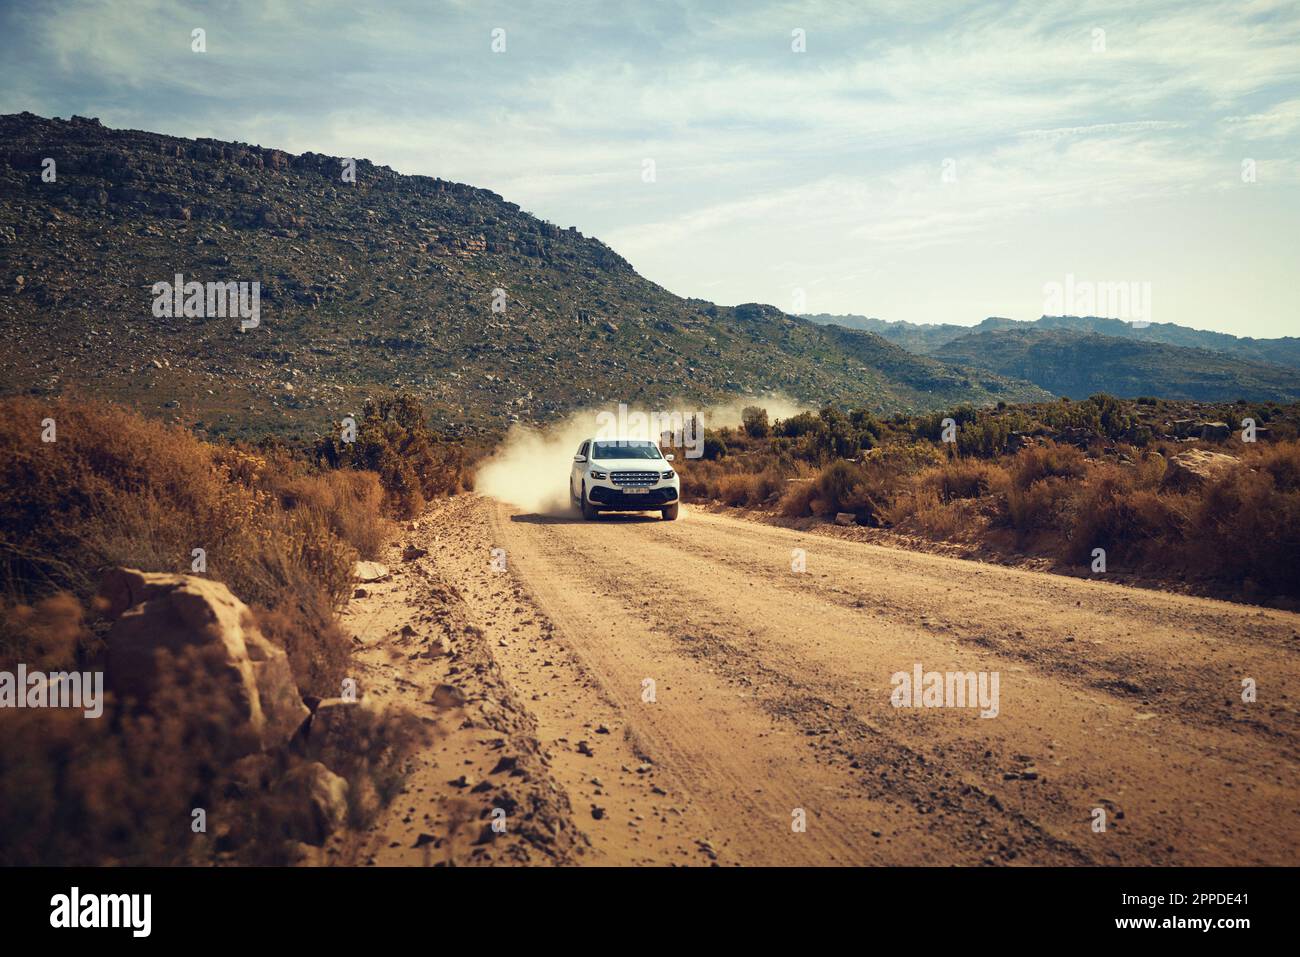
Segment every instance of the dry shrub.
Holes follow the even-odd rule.
[[[1013,482],[1007,491],[1004,518],[1005,523],[1014,529],[1022,543],[1034,533],[1059,527],[1069,501],[1072,490],[1070,481],[1059,476],[1035,481],[1027,487],[1021,488]]]
[[[964,458],[956,458],[937,468],[927,470],[919,476],[921,482],[934,490],[939,500],[949,502],[958,499],[975,499],[987,494],[997,482],[999,477],[1006,474],[1000,466],[983,460]]]
[[[379,810],[399,794],[405,780],[407,759],[415,748],[428,740],[428,731],[423,721],[411,713],[393,708],[372,708],[358,705],[348,722],[344,723],[329,737],[329,748],[309,746],[304,758],[320,761],[349,782],[349,806],[350,824],[358,830],[372,823]]]
[[[895,495],[892,503],[882,513],[885,524],[916,532],[936,540],[955,540],[968,537],[975,528],[982,524],[982,520],[966,508],[966,502],[957,500],[950,502],[943,501],[933,484],[926,482],[917,482],[911,487]]]
[[[1042,446],[1032,446],[1017,453],[1009,467],[1014,487],[1024,491],[1036,482],[1056,478],[1071,480],[1082,478],[1086,471],[1086,460],[1082,452],[1073,446],[1050,443]]]
[[[226,582],[288,650],[301,689],[311,693],[335,694],[351,650],[349,641],[333,623],[333,614],[350,595],[352,565],[359,554],[375,555],[386,532],[381,512],[382,493],[376,475],[358,472],[311,472],[306,464],[281,453],[205,444],[186,432],[110,406],[15,397],[0,404],[0,581],[11,603],[30,602],[64,589],[85,602],[93,595],[104,570],[117,565],[158,572],[191,572],[192,549],[205,549],[207,576]],[[48,416],[57,423],[57,441],[40,442],[40,422]]]
[[[0,605],[0,671],[13,672],[20,661],[32,669],[46,672],[61,670],[91,654],[98,644],[84,624],[82,606],[70,594],[57,594],[34,605]]]
[[[1256,471],[1237,469],[1208,484],[1199,495],[1191,500],[1186,528],[1186,561],[1189,567],[1210,578],[1237,583],[1246,598],[1267,598],[1275,596],[1300,596],[1300,491],[1284,483],[1291,481],[1290,463],[1295,453],[1263,456],[1264,467]]]
[[[240,723],[227,694],[206,667],[179,662],[164,671],[172,679],[162,687],[150,711],[131,713],[108,700],[100,717],[88,720],[81,711],[62,709],[6,710],[0,714],[0,861],[0,865],[133,864],[190,864],[206,837],[191,833],[191,809],[204,807],[213,823],[234,817],[255,819],[273,810],[254,801],[229,814],[223,792],[228,730]],[[88,641],[72,596],[60,595],[7,615],[9,638],[30,653],[58,631],[61,650],[38,659],[45,670],[73,670],[85,667],[76,650]],[[267,846],[248,853],[267,853]]]
[[[286,649],[298,685],[306,694],[335,695],[348,669],[352,645],[334,616],[351,591],[351,567],[358,555],[375,556],[384,540],[383,490],[376,474],[357,471],[321,472],[282,451],[208,445],[185,432],[106,405],[14,397],[0,402],[0,668],[12,671],[20,661],[39,671],[96,669],[103,642],[82,618],[105,568],[123,565],[148,571],[189,573],[194,547],[206,550],[206,576],[223,581],[251,607],[264,634]],[[174,864],[233,860],[243,863],[286,863],[284,838],[298,809],[268,786],[301,759],[285,750],[230,764],[229,730],[239,725],[224,689],[193,663],[178,662],[148,711],[127,712],[109,700],[102,718],[86,719],[78,712],[38,709],[0,711],[0,864]],[[394,794],[413,739],[409,719],[397,713],[383,718],[357,746],[365,751],[340,760],[357,793],[373,798],[356,805],[354,821],[365,817]],[[194,807],[207,809],[212,834],[194,835],[189,826]],[[41,422],[49,417],[57,423],[57,441],[40,442]]]
[[[817,492],[817,487],[814,479],[810,478],[801,481],[790,483],[780,498],[777,508],[778,513],[786,517],[802,517],[814,514],[812,504]]]
[[[786,485],[786,478],[780,469],[768,468],[760,472],[750,473],[724,474],[708,487],[709,497],[728,505],[737,506],[760,506],[768,503],[777,497]]]
[[[748,504],[751,497],[751,488],[753,476],[748,474],[734,474],[721,477],[718,481],[713,497],[727,505],[736,506]]]
[[[320,696],[337,695],[343,679],[348,675],[353,647],[351,640],[338,623],[323,591],[301,588],[289,590],[274,604],[252,606],[255,622],[266,637],[286,650],[296,682],[303,693]]]
[[[292,860],[288,844],[302,809],[273,785],[306,758],[285,749],[230,761],[230,730],[241,723],[222,681],[207,667],[192,658],[175,660],[161,671],[164,680],[148,711],[132,711],[109,699],[100,718],[86,720],[81,712],[55,709],[5,710],[0,721],[0,865],[172,865],[224,863],[282,865]],[[395,712],[375,719],[354,753],[336,755],[353,794],[370,798],[350,802],[353,823],[363,826],[397,793],[406,761],[421,735],[415,717]],[[206,810],[208,832],[195,834],[190,828],[195,807]],[[64,660],[57,667],[76,668],[74,660]]]
[[[791,486],[782,497],[779,508],[781,514],[794,517],[805,515],[827,516],[842,512],[852,513],[870,523],[887,503],[882,491],[873,487],[873,475],[858,464],[846,461],[837,461],[823,469],[810,481]]]
[[[454,494],[465,489],[466,452],[460,445],[448,442],[429,429],[422,407],[414,396],[396,395],[367,400],[354,442],[344,442],[340,436],[319,442],[315,450],[316,458],[332,467],[369,471],[377,474],[385,495],[385,505],[388,511],[401,517],[412,517],[420,513],[429,499],[439,495]]]
[[[943,463],[943,458],[932,446],[916,445],[885,446],[871,450],[860,462],[836,461],[817,472],[810,482],[793,485],[782,496],[779,507],[781,514],[792,517],[808,515],[827,516],[840,512],[853,513],[860,522],[877,526],[887,521],[895,498],[912,487],[913,476]]]
[[[1108,567],[1135,566],[1140,562],[1140,550],[1155,530],[1145,524],[1146,515],[1135,508],[1131,478],[1112,466],[1096,471],[1072,490],[1064,557],[1069,561],[1083,563],[1091,561],[1093,549],[1102,548],[1106,550]]]
[[[1300,492],[1300,442],[1289,442],[1282,444],[1259,446],[1254,455],[1247,460],[1247,464],[1264,472],[1270,476],[1275,490],[1284,493]]]
[[[286,511],[305,511],[353,547],[362,559],[377,558],[391,532],[381,515],[384,492],[376,473],[347,470],[339,470],[310,475],[300,475],[285,480],[277,489],[281,507]]]

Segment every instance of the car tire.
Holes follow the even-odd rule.
[[[678,516],[679,510],[679,503],[675,503],[661,509],[662,520],[669,521],[675,520]]]
[[[581,513],[584,520],[595,520],[599,514],[598,510],[591,506],[588,500],[584,483],[582,487],[581,498],[580,503]]]

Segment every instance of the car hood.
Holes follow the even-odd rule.
[[[601,459],[591,461],[592,467],[603,471],[666,471],[671,467],[671,463],[663,460],[631,459]]]

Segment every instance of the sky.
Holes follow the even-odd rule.
[[[990,315],[1037,319],[1064,287],[1082,291],[1130,283],[1144,314],[1114,298],[1109,315],[1264,337],[1300,334],[1295,290],[1300,269],[1300,2],[851,0],[847,2],[521,2],[292,3],[270,0],[193,3],[66,0],[27,5],[0,0],[0,112],[95,116],[107,125],[369,159],[392,168],[487,187],[541,218],[604,240],[648,278],[679,294],[723,303],[766,302],[790,312],[852,313],[892,320],[973,324]],[[192,50],[195,28],[205,30],[206,51]]]

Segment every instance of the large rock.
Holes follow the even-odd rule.
[[[1226,441],[1231,434],[1231,430],[1227,423],[1221,422],[1208,422],[1200,424],[1200,438],[1204,441]]]
[[[321,846],[329,836],[342,828],[347,823],[349,783],[319,762],[308,762],[297,766],[287,773],[276,790],[291,801],[291,809],[286,822],[292,838],[313,846]]]
[[[203,667],[223,691],[232,723],[228,729],[234,751],[242,753],[279,746],[287,741],[310,715],[298,693],[285,652],[261,634],[249,610],[223,583],[196,576],[114,569],[106,574],[99,590],[108,618],[115,620],[107,637],[106,686],[120,697],[130,697],[147,708],[170,677],[166,670],[183,660]],[[163,651],[172,663],[165,665]]]
[[[1191,449],[1170,457],[1167,463],[1162,484],[1163,488],[1178,491],[1183,491],[1199,487],[1210,481],[1214,480],[1238,466],[1240,461],[1233,456],[1222,453],[1196,449]]]

